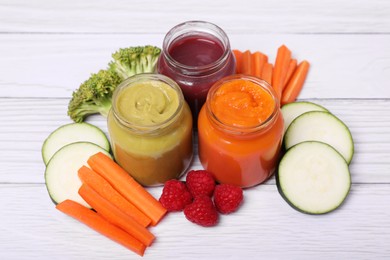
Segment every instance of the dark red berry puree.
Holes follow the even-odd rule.
[[[173,42],[168,51],[171,57],[178,62],[184,65],[189,66],[201,66],[208,65],[216,61],[222,57],[224,49],[220,41],[213,39],[209,36],[210,37],[189,36],[177,40]]]

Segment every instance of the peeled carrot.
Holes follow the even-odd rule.
[[[308,73],[310,65],[308,61],[302,61],[298,66],[288,84],[283,92],[281,103],[282,105],[295,101],[299,94],[303,86],[303,85]]]
[[[284,45],[282,45],[282,46],[278,48],[277,54],[274,66],[274,69],[272,77],[272,85],[278,96],[280,100],[281,99],[282,91],[285,80],[287,76],[288,68],[290,63],[291,57],[291,51]]]
[[[100,195],[125,213],[130,216],[144,227],[147,227],[151,222],[150,218],[148,217],[136,207],[115,190],[106,180],[97,173],[86,166],[82,166],[78,171],[78,175],[82,182],[86,184],[96,191]]]
[[[268,62],[268,57],[264,54],[258,51],[252,54],[252,76],[255,76],[261,78],[264,65],[264,64]]]
[[[272,83],[273,65],[270,63],[265,63],[263,69],[261,78],[266,81],[271,85]]]
[[[97,211],[97,213],[107,220],[111,223],[121,228],[138,240],[147,246],[150,246],[153,241],[154,241],[155,237],[150,231],[141,225],[132,218],[127,215],[121,211],[107,200],[101,196],[89,186],[83,183],[79,190],[79,193],[82,198]]]
[[[251,52],[248,50],[244,52],[243,51],[242,58],[241,73],[249,75],[252,75],[252,65]]]
[[[241,73],[242,63],[242,52],[238,50],[235,49],[233,50],[232,51],[235,57],[236,61],[236,72],[237,74]]]
[[[88,159],[88,163],[91,168],[109,182],[115,190],[116,190],[124,197],[134,205],[147,216],[151,219],[151,224],[156,225],[163,217],[167,211],[149,192],[136,181],[121,167],[105,154],[101,153],[94,154]]]
[[[95,212],[78,203],[71,200],[66,200],[56,205],[56,208],[67,215],[72,217],[88,226],[94,230],[116,242],[131,250],[141,256],[143,256],[146,246],[142,243],[127,233],[123,230],[117,227],[105,220],[105,219]]]
[[[289,65],[286,78],[284,82],[283,89],[286,87],[297,66],[297,60],[295,59],[291,59]]]

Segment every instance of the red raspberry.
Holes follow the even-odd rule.
[[[227,184],[220,184],[216,186],[214,193],[214,202],[217,209],[220,213],[224,214],[228,214],[233,212],[237,210],[241,203],[243,199],[243,191],[241,187],[233,185]]]
[[[190,204],[192,201],[192,197],[187,188],[184,182],[177,180],[173,179],[166,182],[165,182],[163,190],[161,196],[159,200],[163,207],[167,209],[169,211],[180,211],[184,209],[186,205]]]
[[[216,225],[218,221],[219,216],[217,211],[210,197],[209,197],[205,195],[200,195],[194,199],[193,203],[185,207],[184,212],[185,215],[188,220],[196,224],[207,227]]]
[[[210,197],[212,196],[215,186],[215,181],[211,173],[205,170],[193,170],[189,172],[188,173],[186,177],[186,184],[189,191],[192,195],[194,198],[200,195],[206,195]]]

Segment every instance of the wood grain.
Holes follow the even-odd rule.
[[[212,228],[202,228],[187,221],[182,213],[170,213],[158,226],[152,229],[157,238],[155,243],[146,252],[145,259],[260,259],[276,259],[288,253],[288,259],[350,259],[385,259],[390,253],[388,245],[390,233],[382,231],[389,228],[390,208],[390,185],[354,185],[346,202],[336,211],[330,214],[319,216],[305,215],[294,210],[281,198],[274,185],[265,185],[244,191],[245,201],[237,213],[221,216],[219,225]],[[7,239],[2,239],[0,254],[0,259],[25,259],[29,258],[50,259],[139,259],[136,255],[56,210],[47,195],[44,185],[40,184],[30,185],[0,185],[0,206],[2,210],[0,217],[2,237],[7,233]],[[160,188],[149,189],[157,198],[161,192]],[[383,202],[383,207],[377,207],[377,200]]]
[[[48,34],[18,35],[0,34],[0,56],[2,60],[0,67],[1,74],[0,81],[1,92],[0,97],[58,97],[69,98],[74,90],[93,73],[105,68],[111,59],[111,53],[122,47],[150,44],[161,46],[164,35],[143,34],[115,35],[52,35]],[[231,48],[256,50],[260,50],[269,55],[270,61],[274,61],[278,45],[285,44],[291,48],[294,57],[299,61],[306,59],[310,61],[311,66],[305,86],[299,98],[390,98],[388,87],[390,80],[390,56],[383,53],[390,53],[390,35],[293,35],[289,34],[277,35],[271,37],[264,34],[255,35],[251,34],[240,35],[236,34],[230,34]]]
[[[8,0],[0,2],[0,32],[23,32],[84,33],[164,33],[177,24],[189,20],[205,20],[216,23],[230,33],[285,33],[390,33],[390,2],[383,0],[363,1],[334,0],[320,1],[300,0],[291,2],[287,0],[279,1],[265,0],[261,1],[249,0],[239,2],[231,0],[203,1],[196,0],[182,1],[171,0],[167,1],[110,1],[106,0],[88,1],[57,1],[43,0],[37,1]]]

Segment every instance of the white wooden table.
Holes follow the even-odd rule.
[[[351,169],[353,184],[348,198],[341,208],[327,215],[316,216],[306,215],[293,210],[278,194],[274,178],[266,183],[245,191],[245,203],[237,213],[222,217],[218,227],[203,228],[188,222],[182,214],[170,214],[152,231],[158,239],[146,252],[144,259],[386,259],[390,259],[390,2],[385,0],[365,1],[361,0],[325,1],[298,0],[294,1],[255,0],[251,1],[178,1],[96,1],[0,0],[0,230],[0,259],[135,259],[140,257],[57,211],[48,196],[44,182],[44,167],[40,152],[43,140],[58,126],[71,122],[66,113],[69,99],[73,90],[93,72],[105,67],[112,52],[121,47],[150,44],[161,46],[164,35],[172,26],[187,20],[205,20],[216,23],[228,33],[233,48],[264,51],[273,60],[280,44],[286,44],[298,60],[308,59],[312,66],[300,99],[313,101],[325,106],[349,125],[355,141],[356,150]],[[101,116],[93,116],[87,120],[107,131],[106,122]],[[149,189],[157,198],[160,194],[161,188]],[[202,168],[196,160],[191,168]]]

